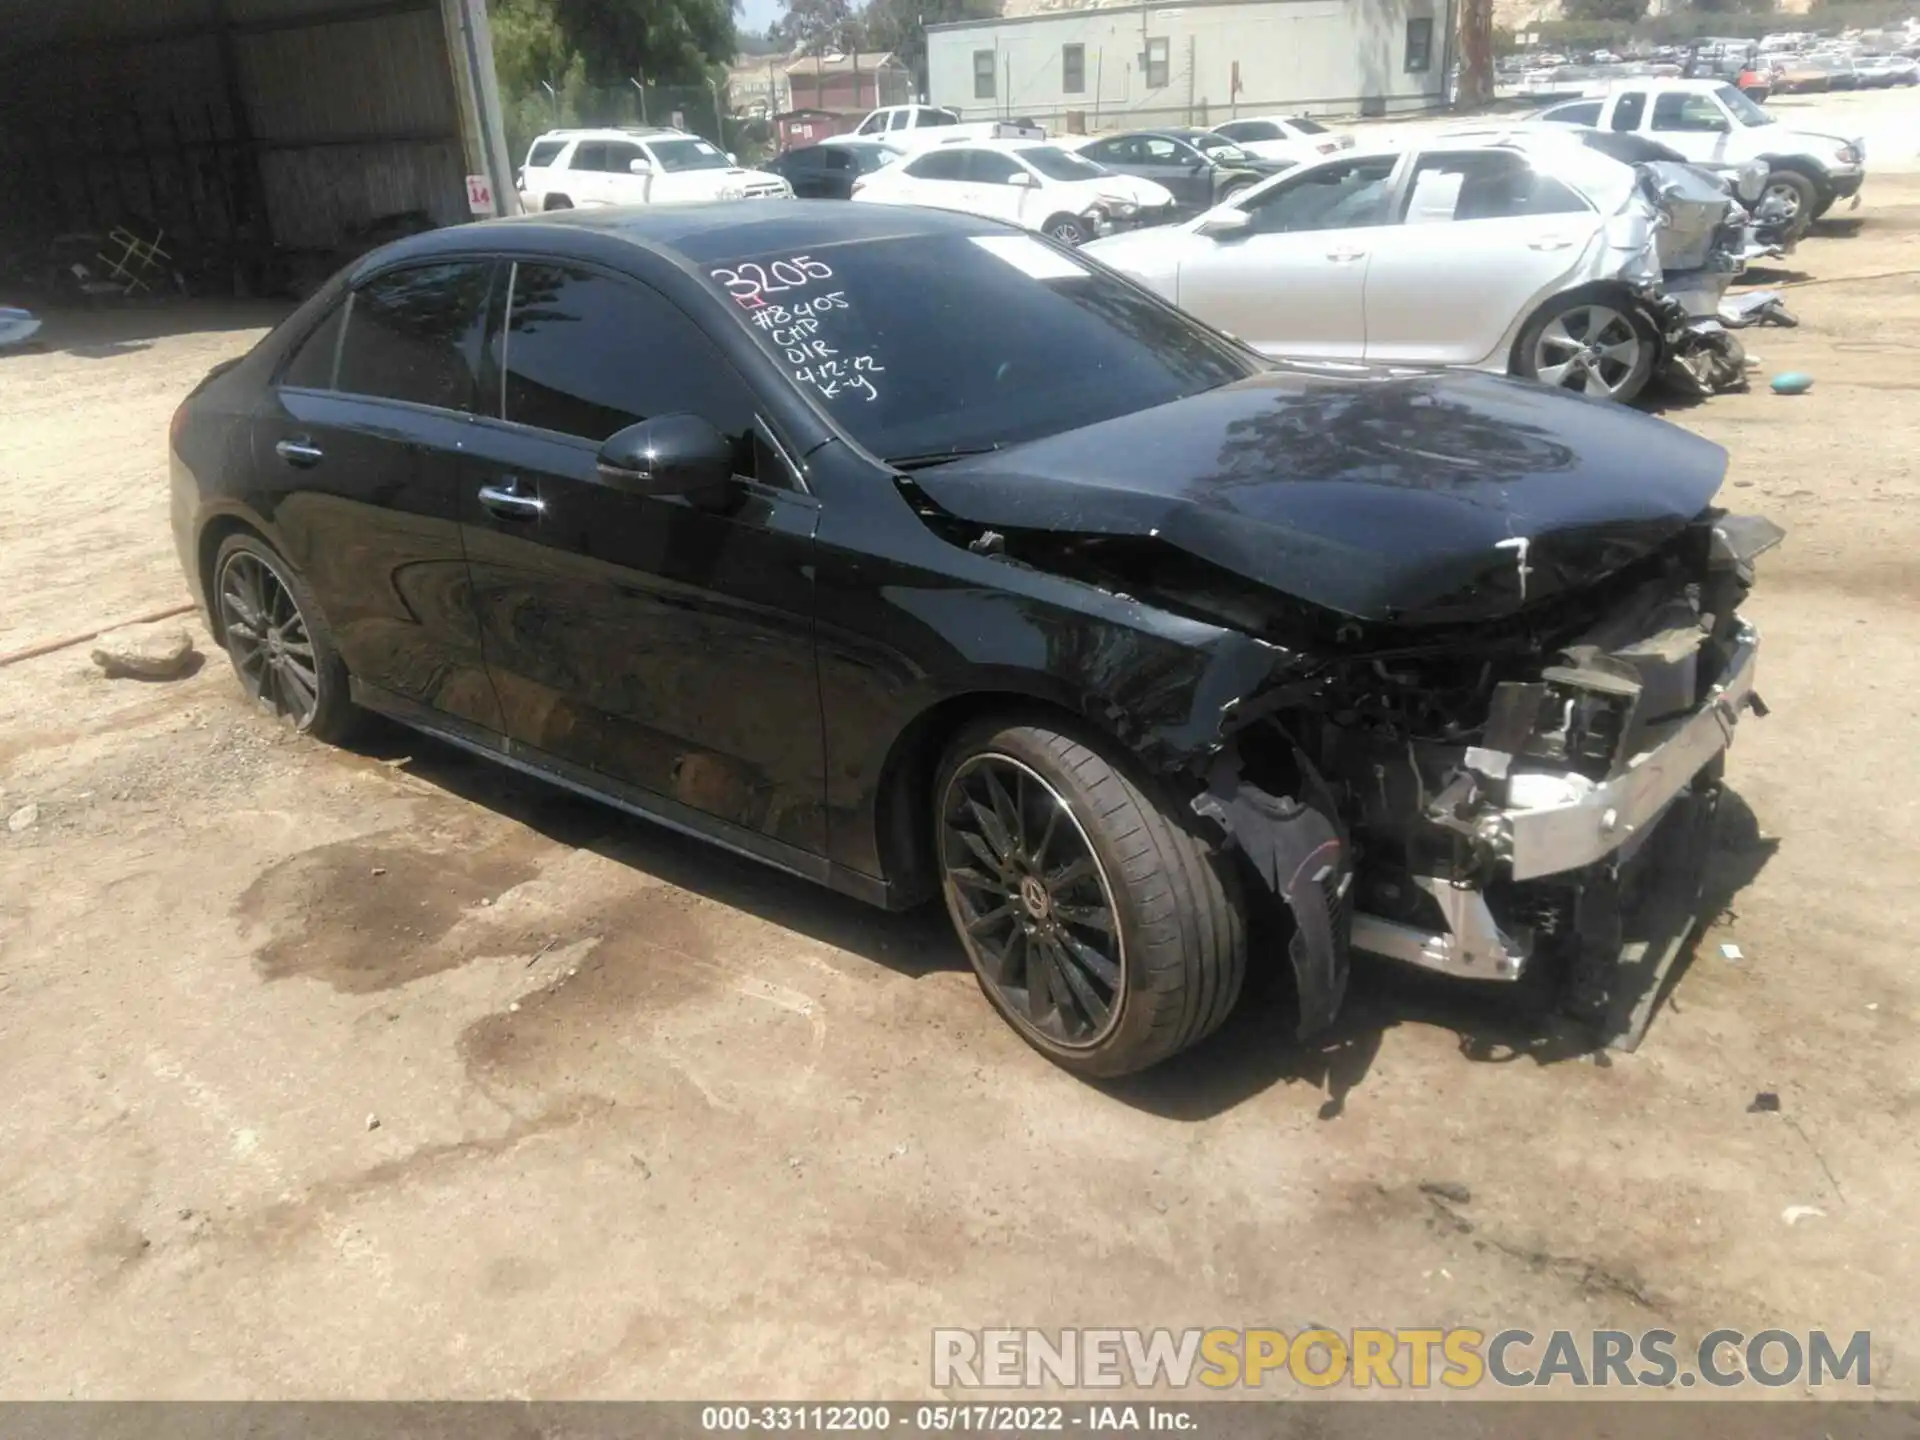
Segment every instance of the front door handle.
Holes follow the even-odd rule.
[[[1536,250],[1543,251],[1557,250],[1569,248],[1573,242],[1569,238],[1562,236],[1547,236],[1528,242],[1530,247]]]
[[[508,479],[499,485],[483,486],[478,493],[479,502],[494,515],[507,519],[521,520],[538,518],[544,510],[544,503],[538,496],[521,489],[518,480]]]
[[[1332,261],[1344,263],[1364,258],[1367,252],[1359,249],[1342,248],[1327,252],[1327,258]]]
[[[280,440],[274,447],[277,454],[283,461],[297,468],[310,468],[320,463],[324,458],[324,451],[312,442],[309,437],[302,435]]]

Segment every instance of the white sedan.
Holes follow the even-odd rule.
[[[1630,399],[1650,378],[1659,344],[1636,302],[1637,292],[1663,278],[1657,251],[1658,212],[1639,192],[1636,170],[1592,150],[1549,137],[1506,137],[1497,142],[1442,138],[1427,148],[1354,151],[1286,172],[1185,224],[1095,241],[1087,252],[1271,357],[1459,367],[1516,373],[1596,395]]]
[[[1351,133],[1330,131],[1313,119],[1303,116],[1272,115],[1232,119],[1213,127],[1214,132],[1232,141],[1255,158],[1301,163],[1354,148],[1355,140]]]
[[[1011,221],[1072,246],[1133,225],[1157,223],[1171,217],[1174,197],[1164,187],[1137,177],[1118,175],[1054,144],[1019,141],[984,141],[933,146],[855,182],[853,196],[856,201],[918,205],[966,212]]]

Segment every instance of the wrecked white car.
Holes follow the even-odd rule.
[[[1423,146],[1348,151],[1265,182],[1185,224],[1111,237],[1088,246],[1089,253],[1272,357],[1469,368],[1516,374],[1598,397],[1631,400],[1673,355],[1701,344],[1695,322],[1713,322],[1720,294],[1739,267],[1748,216],[1712,176],[1657,173],[1612,159],[1553,127],[1487,136],[1451,136]]]

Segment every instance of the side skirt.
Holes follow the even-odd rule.
[[[355,704],[454,746],[663,827],[882,908],[904,909],[889,882],[830,863],[827,859],[771,839],[674,801],[570,762],[350,676],[350,695]]]

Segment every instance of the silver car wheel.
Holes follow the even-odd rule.
[[[1606,305],[1592,304],[1573,307],[1548,322],[1536,343],[1533,368],[1536,378],[1543,383],[1600,397],[1616,397],[1638,372],[1644,342],[1634,322],[1626,315]]]
[[[1778,200],[1783,207],[1781,218],[1789,222],[1798,218],[1801,207],[1801,196],[1799,190],[1792,185],[1780,182],[1773,182],[1766,187],[1762,200]]]

